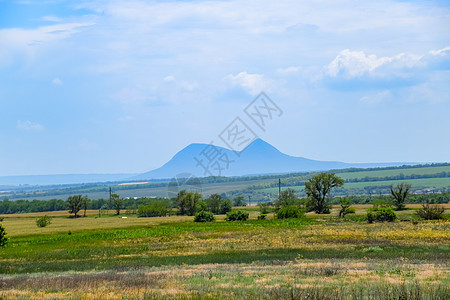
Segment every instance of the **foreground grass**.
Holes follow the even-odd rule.
[[[87,222],[87,229],[80,225],[75,226],[78,230],[49,233],[12,235],[8,246],[0,250],[0,297],[99,298],[165,298],[272,298],[345,299],[386,299],[395,294],[403,294],[408,299],[446,299],[450,282],[448,259],[450,251],[449,236],[450,223],[446,221],[381,223],[371,224],[338,220],[333,218],[322,219],[308,218],[301,220],[252,220],[238,223],[220,221],[207,224],[198,224],[178,217],[129,219],[107,218],[95,219],[91,217],[72,220],[60,218],[61,222]],[[97,229],[90,221],[112,222]],[[122,221],[129,222],[127,226],[107,228]]]
[[[266,263],[256,262],[248,264],[212,264],[151,267],[125,271],[111,271],[67,272],[61,273],[5,276],[0,279],[1,292],[0,297],[9,298],[15,297],[50,298],[116,299],[131,298],[145,299],[156,298],[199,298],[208,299],[212,298],[241,299],[310,299],[447,299],[449,292],[447,270],[445,266],[436,264],[416,265],[403,260],[383,261],[361,260],[324,260],[320,262],[301,258],[290,261]]]

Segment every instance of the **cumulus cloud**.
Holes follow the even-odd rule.
[[[367,54],[362,51],[350,51],[348,48],[339,53],[335,59],[326,67],[326,74],[331,77],[336,77],[340,76],[346,78],[360,77],[364,75],[374,76],[378,76],[382,77],[392,75],[390,72],[394,69],[400,70],[406,68],[410,69],[416,66],[420,63],[421,56],[414,55],[406,53],[401,53],[392,57],[378,57],[373,54]]]
[[[38,123],[32,122],[28,120],[25,121],[19,120],[17,122],[17,129],[23,131],[42,131],[44,130],[44,126]]]
[[[233,86],[237,86],[241,87],[245,90],[252,95],[256,95],[262,91],[270,91],[273,85],[273,81],[267,78],[262,74],[250,74],[246,72],[242,72],[236,75],[229,74],[223,79],[229,83]]]

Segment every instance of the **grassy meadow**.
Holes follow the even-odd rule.
[[[415,221],[414,212],[416,205],[401,213],[397,222],[368,224],[362,218],[368,206],[355,206],[356,214],[344,220],[336,218],[336,207],[330,215],[307,214],[303,219],[276,220],[271,213],[268,220],[256,220],[258,212],[249,208],[250,220],[243,222],[224,222],[224,216],[218,216],[215,223],[193,223],[193,217],[175,216],[156,218],[139,218],[129,214],[126,219],[111,215],[97,218],[94,211],[88,212],[88,217],[72,219],[64,212],[54,212],[52,222],[48,227],[38,228],[34,221],[39,214],[8,215],[2,223],[10,239],[8,246],[0,249],[0,298],[31,298],[136,299],[167,298],[300,299],[447,299],[450,292],[449,259],[450,222],[446,221]]]

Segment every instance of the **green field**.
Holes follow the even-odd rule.
[[[409,179],[400,181],[407,183],[411,185],[413,189],[427,189],[425,188],[437,189],[446,188],[450,186],[450,178],[427,178],[423,179]],[[368,187],[385,187],[399,183],[399,180],[390,180],[386,181],[360,182],[352,182],[344,184],[344,189],[349,191],[353,189],[364,189]],[[261,190],[261,192],[266,193],[278,194],[278,188],[266,188]],[[290,186],[290,188],[300,192],[304,192],[304,186]],[[386,188],[386,192],[388,189]]]
[[[382,170],[363,171],[353,172],[335,172],[338,176],[344,179],[357,179],[367,177],[378,177],[395,176],[400,174],[407,175],[426,175],[437,174],[443,172],[450,172],[450,166],[438,166],[434,167],[409,168],[401,168]]]
[[[329,216],[309,214],[303,219],[276,220],[270,214],[268,220],[256,220],[258,212],[250,210],[250,220],[243,222],[225,222],[220,215],[215,223],[194,223],[191,217],[138,218],[130,214],[126,220],[113,215],[95,219],[95,214],[85,218],[71,219],[59,212],[54,213],[53,223],[45,228],[31,227],[38,214],[24,214],[7,217],[2,223],[10,237],[9,245],[0,249],[0,298],[29,298],[138,299],[162,298],[243,299],[446,299],[450,291],[449,236],[450,223],[446,221],[415,221],[368,224],[360,218],[368,206],[357,206],[357,216],[345,220],[337,218],[335,212]],[[413,209],[402,212],[400,220],[416,220]]]
[[[422,165],[411,167],[404,167],[354,170],[348,169],[335,171],[337,175],[348,181],[343,188],[341,194],[372,194],[388,193],[387,187],[392,184],[396,184],[400,182],[408,182],[413,186],[413,192],[417,190],[430,189],[436,192],[450,190],[450,164],[439,164],[437,165]],[[237,178],[211,178],[199,179],[203,196],[207,196],[214,193],[220,194],[225,193],[230,197],[243,196],[247,199],[249,195],[256,201],[271,199],[278,194],[278,178],[281,178],[283,187],[291,187],[299,191],[303,191],[303,183],[316,173],[304,173],[300,174],[293,174],[271,175]],[[3,199],[36,199],[40,200],[65,199],[70,195],[79,194],[87,195],[90,199],[109,198],[109,186],[116,193],[122,197],[168,197],[168,185],[159,183],[128,186],[122,186],[115,184],[111,185],[103,184],[66,188],[50,189],[43,187],[36,187],[36,191],[23,193],[18,190],[13,194],[4,192],[0,194]]]

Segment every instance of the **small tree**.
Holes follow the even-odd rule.
[[[46,227],[46,226],[51,224],[52,220],[51,220],[52,218],[46,215],[45,215],[36,219],[36,225],[39,227]]]
[[[405,202],[409,194],[409,191],[411,187],[411,185],[403,183],[400,184],[399,183],[395,189],[392,184],[390,187],[390,191],[393,198],[393,203],[396,208],[396,210],[404,210],[405,208]]]
[[[278,210],[282,207],[296,205],[297,200],[298,200],[296,196],[296,191],[293,189],[289,188],[286,190],[282,191],[275,202],[275,209]]]
[[[248,204],[245,202],[245,198],[243,196],[239,196],[233,199],[233,206],[237,207],[241,206],[245,206]]]
[[[120,215],[120,210],[122,209],[123,205],[123,199],[122,199],[118,196],[120,195],[114,194],[111,195],[113,206],[114,210],[115,208],[116,214],[116,215]]]
[[[225,214],[231,211],[232,209],[232,203],[230,199],[223,199],[220,201],[219,212],[221,214]]]
[[[80,210],[81,206],[82,208],[83,199],[82,195],[75,195],[73,196],[69,196],[67,200],[67,205],[69,209],[69,213],[73,213],[75,218],[76,218],[79,216],[77,215]]]
[[[2,224],[0,224],[0,247],[2,247],[6,246],[7,242],[8,242],[8,238],[6,236],[7,234]]]
[[[351,205],[349,199],[345,198],[341,198],[339,201],[339,203],[341,206],[339,213],[339,217],[346,217],[344,216],[351,213],[355,213],[355,209],[350,207]]]
[[[445,210],[445,208],[441,206],[435,205],[426,204],[422,204],[422,208],[416,211],[417,215],[421,218],[425,220],[437,220],[442,219],[444,218],[443,214]]]
[[[270,212],[270,206],[268,202],[260,202],[259,204],[258,202],[259,209],[261,214],[266,214]]]
[[[344,184],[344,180],[333,173],[322,172],[310,179],[305,183],[305,192],[309,198],[308,207],[309,211],[314,211],[318,214],[330,213],[330,205],[329,203],[332,198],[330,194],[332,188],[339,187]]]
[[[86,217],[86,212],[89,205],[89,200],[87,196],[84,196],[82,199],[82,204],[81,206],[84,211],[84,217]]]
[[[206,210],[211,212],[215,214],[219,214],[220,212],[220,207],[222,199],[221,195],[217,194],[211,194],[209,198],[206,199]]]

